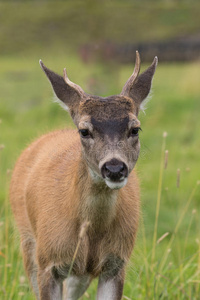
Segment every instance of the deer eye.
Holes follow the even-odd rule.
[[[139,127],[135,127],[137,128],[132,128],[129,133],[129,136],[135,137],[133,136],[138,136],[139,130],[141,130],[141,128]]]
[[[81,136],[84,138],[86,138],[90,137],[90,133],[88,129],[80,129],[79,131]]]

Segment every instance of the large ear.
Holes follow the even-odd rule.
[[[48,78],[58,99],[62,101],[64,105],[62,105],[65,109],[69,111],[73,118],[77,111],[80,101],[86,97],[86,93],[82,90],[82,88],[69,80],[66,73],[66,69],[64,69],[64,77],[61,76],[55,73],[46,67],[40,59],[40,65],[43,70]]]
[[[158,58],[156,56],[153,61],[153,62],[149,68],[140,75],[139,76],[140,68],[140,58],[139,53],[140,52],[136,51],[136,60],[135,67],[133,73],[124,86],[122,90],[121,95],[127,96],[133,99],[137,106],[138,110],[138,112],[141,105],[142,101],[147,97],[150,91],[153,77],[158,62]]]

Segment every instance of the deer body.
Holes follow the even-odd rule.
[[[62,281],[67,278],[67,299],[75,300],[80,298],[87,288],[93,278],[99,277],[99,282],[97,296],[97,300],[120,300],[122,296],[125,266],[129,259],[133,248],[138,225],[139,211],[139,190],[138,181],[134,171],[132,171],[139,154],[139,144],[137,134],[127,138],[134,122],[134,132],[136,132],[139,124],[137,119],[138,107],[127,95],[104,98],[93,97],[88,98],[79,87],[72,83],[65,76],[65,84],[60,76],[54,73],[42,65],[42,66],[50,81],[56,94],[69,108],[73,119],[81,134],[81,140],[79,133],[73,130],[66,130],[56,131],[43,136],[24,151],[18,161],[13,172],[10,190],[10,198],[12,207],[20,233],[25,268],[37,298],[43,300],[50,300],[62,299]],[[69,271],[77,245],[81,241],[70,275]],[[67,93],[75,102],[67,103],[62,93]],[[80,240],[80,232],[85,223],[89,225]],[[152,77],[155,70],[156,62],[151,67]],[[127,134],[124,139],[124,130]]]

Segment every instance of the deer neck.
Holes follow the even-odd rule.
[[[110,189],[106,184],[103,179],[98,180],[93,176],[91,175],[91,171],[88,166],[86,162],[82,159],[79,166],[79,186],[81,206],[81,213],[83,221],[89,221],[94,229],[96,228],[99,230],[105,228],[111,224],[114,219],[116,215],[116,208],[118,199],[118,195],[119,191]]]

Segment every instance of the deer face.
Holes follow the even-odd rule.
[[[136,65],[133,73],[126,83],[120,95],[104,98],[88,95],[78,86],[69,80],[64,69],[64,78],[47,69],[41,62],[42,67],[50,81],[57,97],[66,105],[78,129],[82,145],[82,150],[84,158],[87,162],[91,176],[96,181],[104,181],[112,189],[118,189],[124,186],[127,182],[128,176],[134,167],[139,155],[140,148],[139,137],[140,123],[137,117],[142,102],[148,95],[150,91],[152,79],[154,74],[157,63],[157,58],[155,58],[151,66],[143,73],[139,77],[140,63],[140,58],[138,52],[136,52]]]
[[[106,184],[111,188],[121,188],[126,184],[128,176],[135,164],[139,155],[139,151],[140,147],[138,135],[140,128],[140,123],[136,116],[136,108],[133,102],[130,98],[123,96],[111,96],[113,97],[104,98],[92,97],[82,102],[79,108],[80,116],[80,122],[78,123],[78,127],[82,144],[83,154],[88,164],[91,175],[96,180],[105,180]]]

